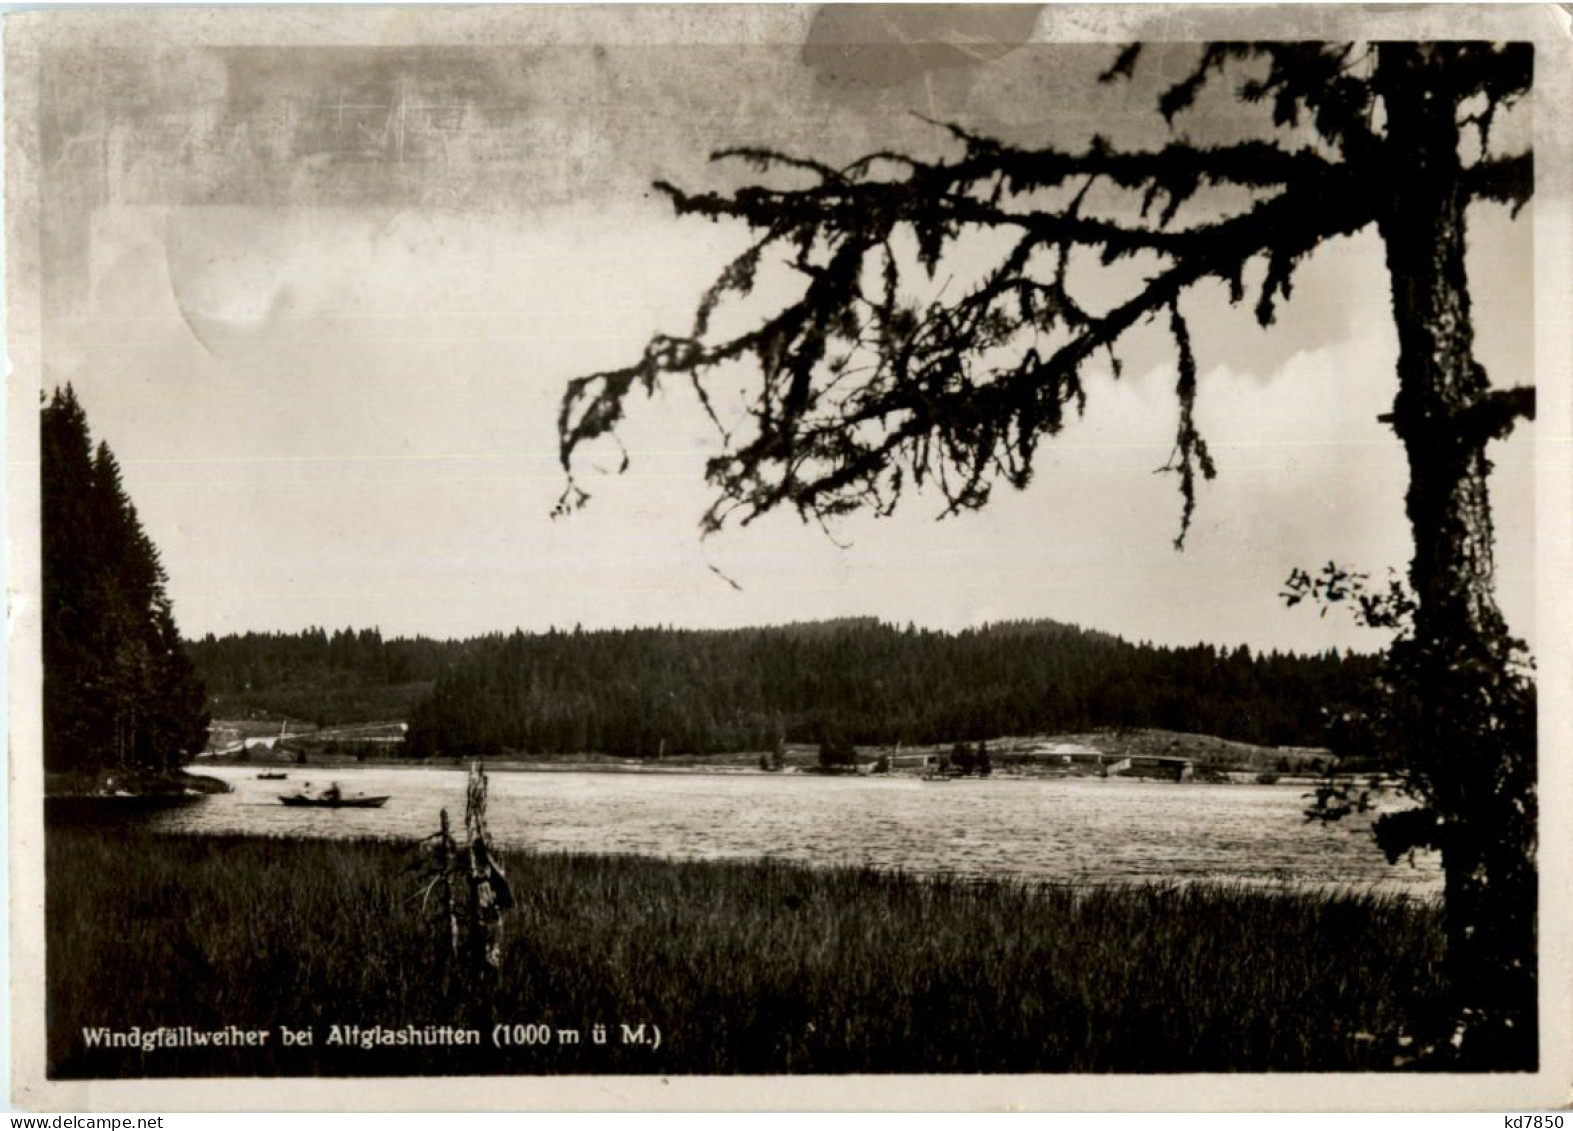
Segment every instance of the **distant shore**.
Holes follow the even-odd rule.
[[[877,774],[864,767],[856,771],[824,771],[815,767],[793,766],[770,772],[751,765],[687,763],[677,761],[645,762],[617,760],[531,760],[500,757],[412,759],[382,758],[357,759],[346,755],[319,755],[304,763],[277,759],[203,758],[187,767],[198,775],[205,768],[255,769],[258,773],[344,769],[380,770],[433,769],[465,771],[477,760],[488,773],[586,773],[646,775],[695,775],[773,777],[852,777],[895,780],[921,780],[922,772],[906,769]],[[1174,778],[1160,775],[1124,774],[1105,776],[1092,772],[1068,773],[1046,768],[1012,768],[998,769],[986,776],[958,776],[947,780],[959,782],[1006,781],[1113,780],[1173,782]],[[1226,771],[1198,780],[1196,784],[1311,786],[1324,781],[1323,775],[1299,774],[1264,774],[1248,771]],[[1369,776],[1362,774],[1341,774],[1340,778]]]
[[[1110,776],[1159,781],[1176,781],[1179,762],[1188,763],[1195,780],[1214,783],[1307,785],[1322,780],[1331,752],[1315,748],[1264,747],[1211,736],[1146,728],[988,738],[992,778],[1036,780]],[[759,751],[677,755],[644,759],[597,753],[487,755],[478,759],[489,771],[605,773],[846,775],[851,768],[823,769],[815,746],[792,742],[785,747],[779,768],[765,770],[770,755]],[[353,750],[306,730],[258,743],[242,753],[231,750],[199,757],[189,768],[200,772],[203,766],[254,766],[260,771],[342,768],[425,768],[466,769],[474,759],[467,757],[408,758],[393,753],[385,739]],[[953,753],[951,744],[912,746],[869,744],[858,747],[856,774],[870,776],[879,762],[889,759],[891,777],[910,778],[937,774]],[[1110,765],[1060,764],[1042,755],[1045,748],[1080,751],[1080,756],[1096,756]],[[278,722],[215,721],[232,732],[243,726],[277,728]],[[385,730],[400,725],[394,721],[365,725]],[[1134,758],[1138,764],[1125,770],[1112,764]],[[1157,761],[1172,763],[1166,770],[1152,768]],[[958,780],[979,780],[973,775],[951,775]]]

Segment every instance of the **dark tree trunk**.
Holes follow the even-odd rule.
[[[1533,697],[1527,681],[1514,672],[1514,647],[1495,601],[1486,446],[1492,431],[1482,425],[1492,393],[1475,356],[1465,266],[1467,196],[1461,186],[1456,96],[1446,86],[1446,72],[1423,44],[1383,45],[1378,78],[1387,119],[1390,198],[1382,223],[1399,340],[1399,390],[1391,418],[1408,457],[1410,480],[1406,503],[1415,543],[1410,578],[1418,600],[1413,641],[1402,645],[1394,660],[1414,685],[1417,718],[1413,718],[1418,781],[1440,821],[1437,839],[1444,857],[1448,973],[1455,1013],[1445,1039],[1472,1065],[1531,1069],[1536,1065],[1535,924],[1536,903]]]

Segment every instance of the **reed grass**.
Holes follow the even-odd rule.
[[[443,938],[421,911],[410,851],[390,843],[148,835],[61,828],[48,833],[47,961],[50,1071],[56,1077],[550,1073],[777,1073],[1327,1071],[1390,1068],[1392,1040],[1441,997],[1439,910],[1385,895],[1274,892],[1213,886],[1066,889],[925,879],[860,869],[815,870],[769,862],[675,862],[623,857],[512,854],[504,859],[519,904],[509,916],[500,978],[482,994],[446,989]],[[218,1049],[88,1050],[82,1027],[311,1028],[313,1046]],[[330,1026],[447,1025],[482,1029],[482,1048],[359,1048],[326,1044]],[[490,1029],[495,1022],[551,1026],[549,1044],[493,1049]],[[621,1026],[644,1024],[647,1043],[624,1043]],[[577,1030],[579,1044],[559,1043],[557,1029]],[[594,1025],[607,1026],[606,1044],[594,1043]]]

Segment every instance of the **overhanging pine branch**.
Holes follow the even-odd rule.
[[[921,459],[918,445],[935,435],[946,437],[956,421],[1016,421],[1014,462],[1007,453],[1008,431],[999,427],[989,433],[990,450],[979,453],[974,437],[958,488],[946,491],[951,507],[980,505],[988,497],[978,475],[985,459],[1018,486],[1027,480],[1035,438],[1042,431],[1058,431],[1058,407],[1080,394],[1079,368],[1099,350],[1110,346],[1135,324],[1175,303],[1189,287],[1207,277],[1234,278],[1247,261],[1275,247],[1294,223],[1307,249],[1325,238],[1358,230],[1372,220],[1372,202],[1320,185],[1264,204],[1249,213],[1212,227],[1207,238],[1190,245],[1188,255],[1154,277],[1140,292],[1101,317],[1085,319],[1059,349],[1041,359],[1033,351],[1012,367],[993,367],[975,381],[961,384],[928,381],[914,370],[876,395],[858,398],[854,412],[803,422],[803,430],[795,433],[778,416],[757,440],[734,453],[726,474],[711,477],[725,491],[746,493],[749,520],[788,500],[805,513],[815,514],[826,499],[838,505],[845,490],[878,476],[903,449]],[[957,339],[958,312],[985,306],[993,294],[986,292],[931,312],[928,319],[945,323],[932,336],[953,343],[950,352],[966,353],[968,337]],[[806,475],[804,462],[793,463],[792,477],[765,483],[766,468],[784,452],[826,452],[839,437],[830,465],[817,475]],[[888,427],[878,443],[864,446],[845,442],[844,431],[877,419]],[[909,340],[922,341],[931,328],[928,320],[913,329]],[[1198,450],[1195,464],[1205,472],[1206,456]],[[1195,436],[1188,436],[1187,452],[1195,447]],[[982,355],[991,340],[972,351]]]
[[[1081,176],[1097,176],[1123,188],[1136,190],[1155,184],[1232,184],[1243,187],[1268,188],[1293,186],[1328,173],[1333,164],[1309,148],[1288,150],[1269,142],[1245,142],[1204,148],[1177,141],[1155,151],[1120,151],[1097,139],[1084,152],[1074,153],[1051,150],[1025,150],[1000,144],[960,131],[970,148],[965,160],[943,167],[957,184],[968,184],[994,174],[1003,175],[1016,192],[1056,187]]]
[[[717,193],[690,194],[663,181],[655,186],[670,197],[678,214],[736,218],[757,230],[780,231],[783,211],[790,209],[792,230],[822,233],[856,233],[883,240],[899,225],[1020,229],[1045,244],[1067,244],[1100,250],[1106,260],[1145,251],[1179,259],[1202,252],[1244,214],[1172,229],[1089,216],[1074,210],[1017,210],[933,183],[954,184],[946,169],[944,175],[919,173],[909,180],[854,183],[840,180],[801,190],[741,189],[729,195]],[[1122,155],[1113,165],[1100,154],[1081,175],[1107,177],[1124,189],[1156,184],[1160,191],[1187,196],[1196,189],[1193,176],[1228,178],[1225,166],[1243,155],[1232,151],[1229,162],[1215,169],[1194,157],[1202,152],[1181,147],[1184,154],[1168,182],[1155,182],[1156,173],[1138,175],[1137,169],[1154,167],[1159,154]],[[1264,176],[1258,183],[1286,186],[1272,201],[1293,193],[1295,200],[1318,207],[1330,196],[1345,191],[1350,179],[1339,167],[1309,153],[1293,157],[1294,175],[1285,182]],[[1076,175],[1073,165],[1037,170],[1024,190],[1033,192]],[[1316,229],[1314,214],[1294,217],[1294,229]],[[1127,158],[1132,163],[1113,173]]]
[[[933,178],[952,178],[953,170],[917,166],[909,180],[854,183],[843,179],[792,192],[752,187],[728,196],[686,193],[665,185],[679,212],[736,217],[767,233],[756,246],[777,240],[799,249],[795,263],[811,280],[802,298],[745,335],[715,343],[702,342],[709,313],[728,289],[745,293],[753,274],[734,265],[705,297],[691,338],[656,337],[638,365],[577,380],[569,387],[560,420],[561,458],[567,468],[578,444],[611,431],[621,419],[623,401],[636,385],[650,392],[665,373],[697,374],[752,353],[766,373],[754,411],[758,436],[712,462],[708,476],[726,503],[706,520],[741,506],[747,521],[785,502],[816,518],[849,509],[856,500],[882,499],[880,484],[900,455],[917,483],[933,472],[953,509],[980,506],[988,497],[987,473],[996,472],[1018,487],[1027,483],[1038,436],[1058,432],[1065,404],[1083,400],[1080,366],[1099,349],[1110,349],[1133,324],[1174,304],[1191,285],[1210,277],[1227,281],[1235,294],[1247,261],[1272,252],[1278,265],[1274,286],[1283,287],[1296,258],[1326,238],[1359,229],[1372,219],[1372,203],[1354,190],[1355,176],[1344,167],[1295,158],[1299,174],[1291,187],[1221,220],[1165,231],[1080,215],[1080,210],[1016,212],[960,192],[933,193]],[[859,282],[866,253],[888,243],[906,225],[931,242],[930,256],[963,231],[1013,226],[1023,235],[979,290],[950,305],[936,305],[904,327],[888,277],[882,295],[864,296]],[[1094,318],[1055,288],[1019,274],[1034,248],[1092,249],[1106,262],[1142,250],[1169,262],[1133,296]],[[850,396],[830,400],[837,378],[821,389],[815,378],[839,325],[856,325],[856,304],[869,303],[880,334],[876,375]],[[1038,303],[1070,336],[1046,357],[1031,348],[1012,366],[982,361],[1003,344],[1001,302]],[[1144,164],[1157,154],[1113,155],[1096,146],[1090,158],[1100,170],[1125,157]],[[828,241],[829,265],[807,258],[814,241]],[[875,420],[884,431],[877,441],[862,439],[855,430]],[[1182,146],[1186,162],[1197,152]]]

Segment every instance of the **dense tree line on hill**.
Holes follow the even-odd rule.
[[[107,771],[161,771],[177,769],[205,744],[208,721],[203,688],[182,648],[158,554],[123,487],[119,466],[107,443],[94,447],[85,414],[70,386],[51,397],[40,412],[43,707],[44,761],[50,772],[92,774]]]
[[[1045,621],[1000,624],[956,634],[891,626],[870,619],[720,631],[659,628],[495,634],[460,642],[384,640],[375,630],[209,638],[188,648],[214,691],[247,694],[262,702],[281,689],[298,697],[316,680],[319,715],[351,689],[430,687],[410,713],[409,751],[419,756],[598,751],[636,757],[772,749],[777,742],[929,743],[1002,734],[1112,726],[1155,726],[1268,744],[1314,745],[1322,741],[1325,710],[1359,702],[1375,670],[1373,658],[1353,655],[1253,654],[1248,648],[1161,648]]]
[[[397,684],[435,679],[457,648],[453,643],[420,638],[384,639],[379,629],[342,629],[331,632],[315,626],[300,633],[249,633],[216,637],[212,634],[186,645],[214,693],[236,692],[254,688],[275,688],[308,674],[317,682],[376,684]]]
[[[340,629],[333,632],[315,626],[299,633],[249,633],[216,637],[212,634],[186,644],[186,650],[202,674],[211,696],[211,708],[218,717],[244,717],[258,713],[310,721],[324,726],[403,718],[430,692],[437,676],[456,660],[464,645],[421,638],[384,639],[378,629]]]
[[[633,756],[768,749],[778,740],[930,743],[969,737],[1113,725],[1158,726],[1273,744],[1309,744],[1320,741],[1323,705],[1355,699],[1370,675],[1369,661],[1336,657],[1254,656],[1247,649],[1153,648],[1051,623],[1007,624],[954,634],[855,621],[817,629],[763,628],[715,632],[644,629],[489,638],[442,678],[411,719],[410,746],[415,753],[483,754],[505,749],[533,752],[601,751]]]

